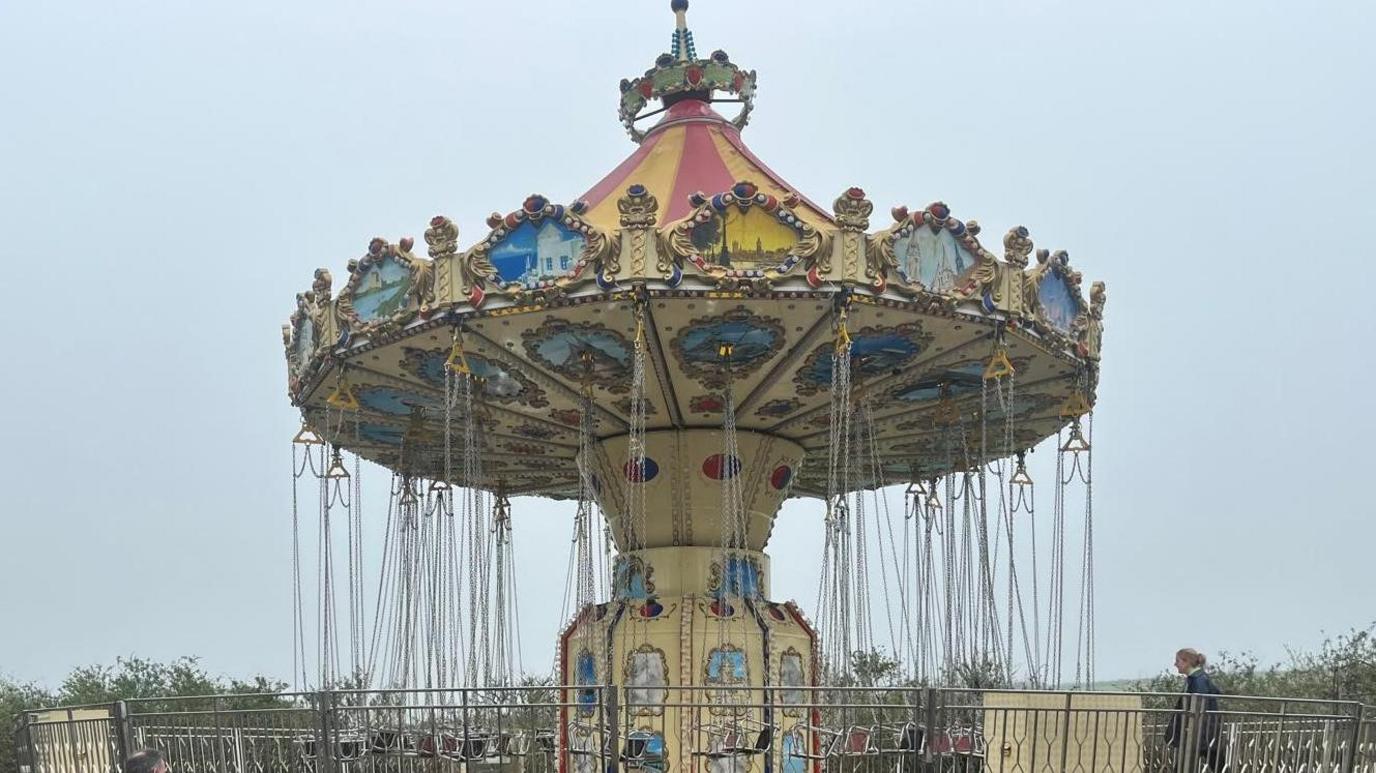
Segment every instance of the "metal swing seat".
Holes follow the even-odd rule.
[[[370,749],[368,739],[361,735],[354,737],[339,738],[332,745],[330,759],[339,762],[350,762],[358,759],[369,753]],[[296,743],[302,758],[308,762],[313,762],[319,758],[320,745],[316,737],[302,737],[297,739]]]
[[[692,757],[707,760],[711,769],[733,771],[748,770],[754,758],[769,754],[772,750],[776,729],[772,724],[746,719],[742,719],[731,723],[717,723],[700,726],[695,736],[705,742],[690,752]]]

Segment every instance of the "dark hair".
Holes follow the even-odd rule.
[[[166,760],[160,751],[153,749],[144,749],[130,756],[125,763],[125,773],[153,773]]]

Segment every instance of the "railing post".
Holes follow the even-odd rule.
[[[1067,771],[1068,749],[1070,739],[1071,725],[1072,702],[1073,694],[1070,692],[1065,692],[1065,702],[1063,727],[1061,735],[1062,739],[1062,746],[1059,771]]]
[[[604,687],[598,686],[596,690],[596,699],[597,703],[596,710],[596,756],[598,773],[607,773],[608,769],[606,762],[608,738],[606,730],[607,718],[605,707],[606,700]]]
[[[318,727],[319,731],[316,753],[316,760],[318,764],[317,773],[333,773],[335,766],[334,761],[335,749],[332,740],[333,734],[332,727],[334,722],[333,711],[333,693],[328,690],[322,690],[316,693],[319,717]]]
[[[618,698],[617,687],[613,685],[602,688],[607,691],[606,711],[610,718],[608,723],[609,733],[607,748],[610,757],[609,766],[611,770],[619,770],[620,753],[619,732],[621,718],[618,709]]]
[[[1355,707],[1355,714],[1352,719],[1353,726],[1341,766],[1342,773],[1354,773],[1356,769],[1358,748],[1361,742],[1361,735],[1365,706],[1359,703]]]
[[[1197,761],[1199,757],[1199,747],[1205,703],[1202,696],[1198,694],[1185,694],[1185,715],[1182,719],[1182,732],[1176,747],[1176,770],[1180,773],[1194,773],[1197,769]]]
[[[230,773],[226,755],[226,747],[227,741],[223,719],[221,698],[215,695],[212,699],[212,713],[214,725],[216,760],[220,773]]]
[[[470,727],[472,723],[470,715],[469,702],[469,692],[471,688],[466,686],[461,690],[461,706],[462,726],[461,755],[467,764],[471,748]],[[431,709],[429,713],[431,721],[431,734],[434,739],[433,743],[436,744],[436,755],[442,751],[442,745],[435,711]]]
[[[938,692],[936,688],[926,687],[922,690],[924,707],[923,749],[923,762],[929,764],[933,761],[933,737],[937,723],[936,701]]]
[[[133,752],[133,743],[127,704],[124,700],[113,703],[111,713],[114,733],[116,758],[112,766],[114,771],[122,771],[125,762]]]
[[[37,756],[34,747],[32,728],[33,715],[23,711],[20,716],[22,724],[16,731],[16,743],[22,733],[23,747],[17,750],[17,759],[20,769],[20,773],[38,773]]]

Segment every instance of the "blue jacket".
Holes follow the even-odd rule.
[[[1166,729],[1165,739],[1167,744],[1172,747],[1178,746],[1183,735],[1187,709],[1186,696],[1193,694],[1204,695],[1203,704],[1203,716],[1201,726],[1198,730],[1197,745],[1201,753],[1209,749],[1217,740],[1220,727],[1219,718],[1217,714],[1219,706],[1218,697],[1220,691],[1203,669],[1199,667],[1186,676],[1186,694],[1179,697],[1176,704],[1176,710]]]

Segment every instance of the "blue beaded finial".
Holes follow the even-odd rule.
[[[671,8],[676,16],[676,25],[671,52],[674,57],[681,61],[689,61],[695,59],[695,53],[692,38],[692,33],[687,29],[686,14],[689,4],[688,0],[671,0]]]

